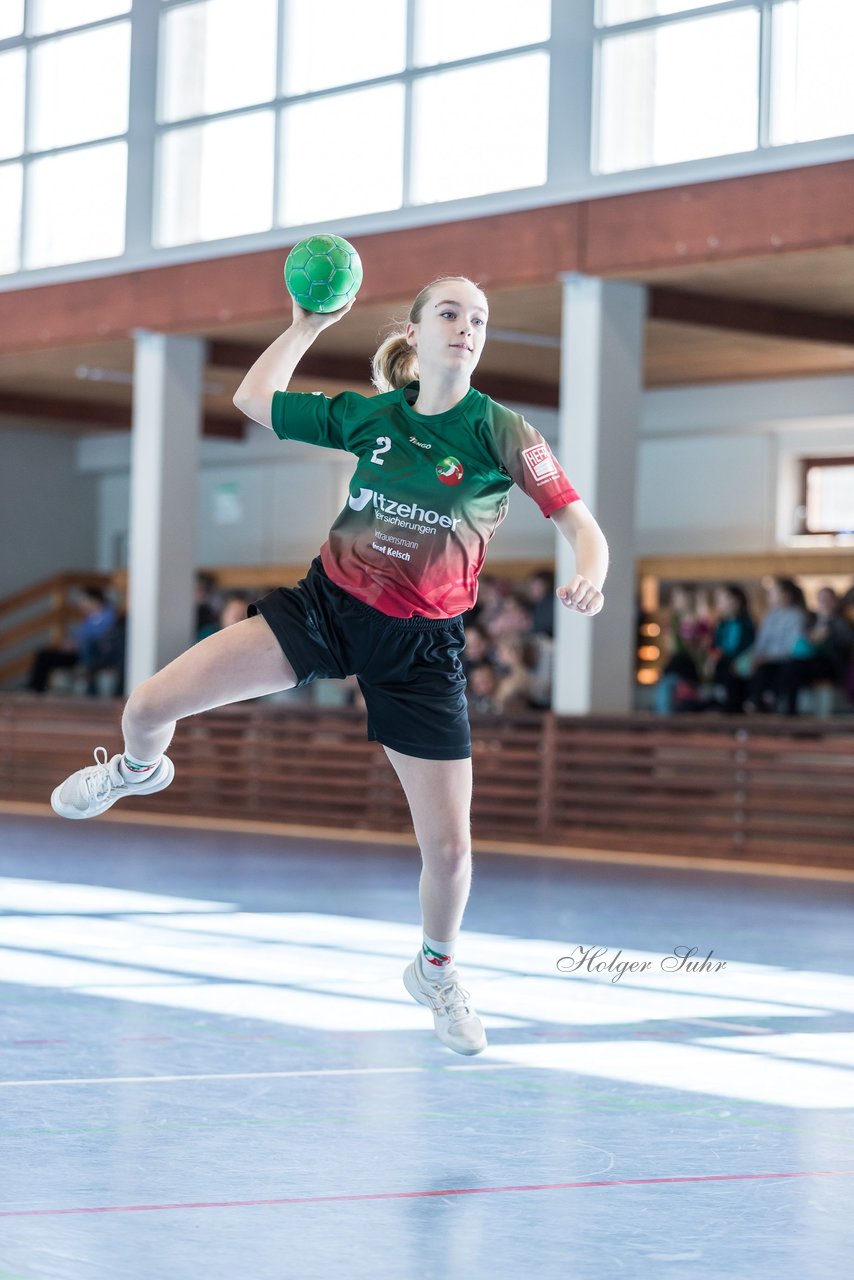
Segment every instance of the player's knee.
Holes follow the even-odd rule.
[[[123,719],[125,724],[131,723],[141,728],[153,728],[170,721],[171,717],[154,680],[149,679],[137,686],[130,695],[125,705]]]
[[[422,859],[430,871],[444,876],[465,874],[469,869],[471,861],[471,840],[467,832],[461,832],[440,837],[429,842],[422,850]]]

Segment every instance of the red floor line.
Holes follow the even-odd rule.
[[[0,1217],[27,1216],[40,1216],[212,1208],[271,1206],[283,1205],[431,1197],[599,1187],[651,1185],[739,1180],[755,1180],[812,1177],[854,1177],[854,1170],[842,1171],[800,1171],[765,1173],[697,1175],[592,1181],[588,1180],[547,1184],[515,1185],[401,1192],[368,1193],[212,1202],[196,1202],[0,1211]]]

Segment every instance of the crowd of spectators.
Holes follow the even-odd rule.
[[[105,693],[114,696],[124,696],[124,680],[127,615],[121,605],[99,586],[91,585],[82,588],[73,595],[72,603],[81,616],[79,621],[70,626],[58,644],[40,649],[34,655],[26,685],[29,691],[40,694],[49,690],[54,671],[66,671],[73,690],[93,696]],[[195,594],[194,643],[245,617],[250,596],[238,591],[221,592],[213,575],[201,571],[196,575]]]
[[[662,669],[654,690],[655,710],[662,715],[686,711],[716,710],[731,713],[798,713],[801,690],[822,684],[842,691],[854,704],[854,586],[842,597],[827,585],[818,590],[815,609],[808,608],[802,590],[790,579],[776,578],[767,586],[765,613],[755,618],[745,590],[735,582],[711,587],[682,584],[671,589],[661,629]],[[554,574],[544,567],[516,581],[488,575],[481,577],[477,604],[464,617],[466,644],[462,656],[470,708],[475,715],[508,714],[548,708],[551,702],[555,599]],[[97,585],[79,591],[76,603],[82,617],[59,645],[40,650],[34,657],[27,688],[44,693],[57,669],[70,669],[79,692],[123,695],[126,619],[123,610]],[[246,617],[248,602],[263,592],[222,591],[211,573],[199,572],[195,589],[195,642]],[[305,699],[327,705],[362,702],[357,683],[353,677],[335,689],[305,690]],[[110,689],[104,689],[103,675],[109,676]]]
[[[655,692],[655,710],[660,714],[714,709],[730,713],[797,715],[801,690],[820,684],[840,690],[854,702],[854,587],[841,597],[828,585],[818,590],[815,610],[808,608],[802,589],[789,578],[775,578],[766,588],[766,608],[760,620],[754,619],[745,590],[736,584],[726,584],[711,589],[685,585],[672,588],[661,638],[665,661]]]

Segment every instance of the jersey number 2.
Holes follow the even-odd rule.
[[[376,437],[377,446],[372,455],[371,459],[371,463],[378,465],[384,465],[384,459],[380,455],[386,453],[390,450],[392,443],[390,438],[386,436]]]

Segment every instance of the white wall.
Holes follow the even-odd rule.
[[[309,562],[324,541],[330,525],[343,504],[352,461],[348,455],[278,440],[273,433],[262,427],[251,427],[244,442],[206,440],[201,443],[202,468],[197,493],[197,520],[195,558],[198,565],[258,565]],[[130,442],[126,433],[87,436],[79,442],[78,465],[83,472],[93,477],[98,487],[97,567],[106,571],[126,566],[129,488]]]
[[[0,598],[62,570],[87,570],[94,567],[98,515],[96,509],[97,487],[95,477],[79,473],[76,462],[77,442],[72,435],[38,429],[4,425],[0,430]]]
[[[844,375],[831,377],[767,380],[646,391],[643,400],[638,486],[637,555],[654,554],[776,550],[782,547],[812,544],[833,545],[832,537],[803,539],[793,535],[800,456],[854,454],[854,376]]]

